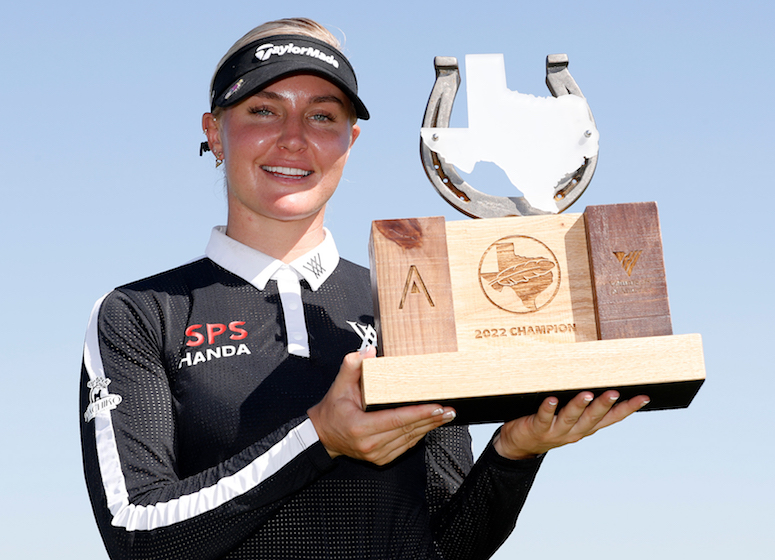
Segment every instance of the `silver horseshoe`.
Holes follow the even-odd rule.
[[[443,157],[429,148],[420,138],[421,159],[427,175],[436,190],[445,200],[459,211],[472,218],[488,218],[550,214],[555,213],[533,208],[524,197],[504,197],[485,194],[475,189],[460,177],[453,165],[446,163]],[[461,81],[457,59],[453,57],[434,57],[436,80],[427,104],[422,128],[448,128],[454,101]],[[590,182],[595,171],[598,155],[586,159],[580,168],[559,180],[555,188],[554,200],[557,206],[557,213],[563,212],[579,198]],[[546,56],[546,84],[553,96],[569,95],[584,96],[568,70],[568,58],[565,53]],[[590,109],[590,118],[595,122]]]

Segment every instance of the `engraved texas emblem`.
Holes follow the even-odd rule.
[[[538,240],[525,236],[515,236],[499,240],[489,247],[480,261],[479,276],[483,291],[489,300],[499,308],[516,313],[529,313],[537,311],[553,299],[559,287],[560,275],[559,265],[556,258],[549,248]],[[552,285],[556,285],[554,291],[548,291]],[[494,264],[492,259],[493,248],[495,255]],[[509,295],[512,291],[518,300]],[[492,270],[493,264],[497,265],[497,270]]]
[[[633,270],[639,258],[642,253],[642,250],[636,250],[627,253],[622,251],[614,251],[613,253],[624,269],[628,276],[631,276]]]

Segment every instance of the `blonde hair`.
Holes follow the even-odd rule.
[[[313,20],[306,18],[284,18],[264,23],[254,28],[237,41],[233,45],[222,58],[217,65],[210,83],[210,92],[212,92],[216,75],[226,60],[241,48],[253,42],[269,36],[285,34],[308,36],[323,41],[340,50],[340,41],[327,29]],[[219,116],[224,109],[220,107],[215,107],[212,112],[215,117]]]

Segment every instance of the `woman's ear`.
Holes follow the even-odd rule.
[[[208,145],[211,152],[215,155],[216,159],[223,159],[223,148],[220,137],[219,123],[217,121],[216,117],[211,113],[205,113],[202,118],[202,127],[207,139]]]
[[[357,124],[353,124],[352,126],[351,139],[350,148],[351,148],[360,134],[361,130],[359,125]]]

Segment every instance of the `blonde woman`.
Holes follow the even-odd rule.
[[[613,407],[617,395],[611,391],[591,403],[591,393],[582,393],[555,416],[556,399],[548,399],[536,415],[506,423],[474,464],[467,427],[452,425],[455,410],[433,404],[369,413],[362,411],[358,384],[362,359],[375,355],[368,336],[373,320],[368,271],[339,257],[331,234],[323,226],[324,212],[368,112],[358,95],[355,73],[330,32],[308,19],[291,19],[263,24],[238,41],[222,60],[211,83],[211,110],[202,118],[206,146],[224,168],[228,203],[227,226],[214,228],[204,256],[178,268],[115,289],[96,304],[87,333],[81,384],[82,438],[86,479],[98,525],[111,558],[218,559],[487,558],[511,532],[545,450],[576,440],[633,412],[647,400],[643,397]]]

